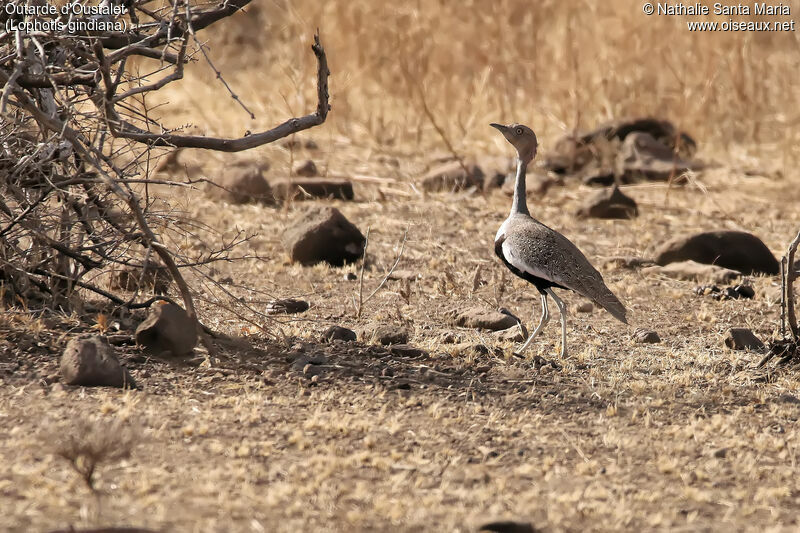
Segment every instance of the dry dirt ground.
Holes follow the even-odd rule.
[[[37,317],[19,305],[0,316],[0,530],[45,531],[58,528],[132,525],[167,531],[473,531],[488,520],[516,519],[546,531],[667,530],[797,531],[800,502],[797,419],[800,414],[800,380],[797,367],[754,369],[761,354],[730,351],[721,340],[729,326],[749,326],[764,339],[774,334],[778,323],[777,278],[754,277],[756,299],[720,302],[693,294],[694,284],[607,265],[611,255],[648,255],[659,242],[684,231],[737,227],[754,231],[779,255],[797,229],[800,192],[796,177],[725,166],[699,174],[694,185],[669,188],[663,184],[631,185],[624,190],[639,202],[641,217],[631,221],[578,221],[572,214],[591,189],[572,183],[529,198],[532,214],[568,235],[601,270],[608,284],[628,306],[632,325],[626,328],[604,312],[576,313],[580,298],[568,293],[570,356],[558,359],[559,327],[553,320],[524,360],[511,355],[514,345],[482,332],[452,326],[447,311],[468,306],[508,307],[530,326],[539,316],[539,295],[520,280],[505,276],[490,243],[511,202],[503,192],[419,194],[411,184],[426,162],[402,153],[379,153],[333,141],[316,152],[290,154],[292,158],[314,157],[326,172],[358,176],[355,202],[331,202],[362,229],[371,228],[364,292],[372,292],[396,258],[406,229],[408,238],[398,268],[419,275],[414,281],[389,281],[356,317],[352,301],[360,282],[344,279],[360,267],[292,266],[280,246],[279,233],[308,201],[281,208],[221,203],[200,190],[181,189],[170,194],[170,204],[209,226],[182,246],[203,248],[214,230],[230,235],[238,228],[255,235],[244,250],[261,258],[217,265],[213,276],[231,283],[257,302],[269,297],[301,297],[312,303],[309,311],[280,324],[287,340],[276,339],[208,303],[200,305],[204,323],[229,337],[215,340],[221,354],[208,367],[202,356],[173,361],[149,358],[131,346],[119,348],[141,390],[70,388],[55,382],[58,355],[69,337],[88,329],[96,310],[87,307],[83,315]],[[97,469],[94,494],[59,453],[67,437],[131,449],[130,457],[106,461]],[[396,353],[370,342],[368,333],[377,324],[408,328],[412,345],[426,351]],[[320,332],[333,323],[360,331],[357,343],[319,343]],[[316,379],[291,366],[299,351],[326,358]],[[664,341],[655,345],[635,344],[630,337],[636,326],[656,329]],[[213,177],[222,159],[210,158],[192,171]],[[561,368],[535,368],[530,357],[537,354],[557,361]],[[281,169],[290,155],[276,146],[269,154]]]

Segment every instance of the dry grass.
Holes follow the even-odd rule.
[[[378,285],[398,255],[406,228],[408,235],[399,268],[421,274],[416,282],[389,281],[357,318],[352,302],[359,285],[342,277],[359,269],[289,265],[279,242],[280,233],[299,207],[228,206],[190,189],[170,193],[169,204],[210,226],[179,245],[196,250],[238,227],[256,235],[244,250],[266,258],[216,266],[215,278],[231,278],[243,297],[302,296],[313,304],[309,312],[282,325],[291,340],[284,345],[203,301],[199,313],[213,329],[234,335],[216,368],[147,359],[127,351],[124,357],[143,392],[71,389],[49,384],[66,331],[82,330],[76,315],[46,324],[16,307],[0,317],[0,458],[0,502],[7,530],[25,531],[62,527],[130,524],[173,531],[471,531],[484,522],[506,517],[529,521],[546,531],[664,530],[796,531],[800,493],[797,420],[800,385],[796,367],[761,375],[753,369],[759,355],[725,349],[721,336],[730,326],[748,326],[765,339],[778,327],[777,279],[755,277],[755,300],[718,302],[693,295],[693,284],[602,266],[610,255],[649,255],[659,243],[680,232],[723,227],[753,230],[778,254],[797,231],[798,211],[796,109],[797,35],[688,34],[679,20],[642,16],[640,4],[614,2],[599,6],[550,2],[441,2],[426,8],[358,2],[260,2],[225,35],[213,36],[215,61],[264,126],[313,106],[313,59],[306,45],[318,24],[330,56],[334,110],[325,126],[309,133],[322,150],[292,152],[268,146],[254,154],[181,156],[191,173],[211,176],[234,158],[269,158],[273,177],[287,172],[292,160],[312,156],[324,172],[381,179],[357,182],[356,202],[332,202],[363,230],[370,226],[372,267],[365,270],[365,292]],[[555,371],[510,356],[512,345],[485,333],[452,327],[445,318],[452,307],[503,305],[530,323],[538,317],[538,297],[519,280],[506,277],[491,252],[491,239],[509,207],[503,193],[419,195],[411,184],[442,144],[402,73],[402,64],[424,85],[427,102],[459,152],[508,154],[485,124],[491,120],[521,120],[537,128],[546,150],[561,133],[617,115],[654,114],[671,118],[698,137],[703,154],[723,163],[683,189],[651,184],[626,187],[643,214],[633,221],[577,221],[572,215],[589,189],[572,184],[529,199],[534,215],[572,238],[601,269],[607,282],[633,312],[630,330],[600,311],[570,315],[571,356]],[[130,422],[142,430],[132,456],[99,470],[93,486],[104,495],[101,514],[91,514],[91,492],[42,441],[42,427],[84,419]],[[173,125],[190,120],[220,134],[257,128],[219,90],[212,99],[199,73],[165,95],[171,105],[160,110]],[[428,357],[393,356],[377,346],[317,344],[318,335],[331,323],[366,331],[375,323],[405,326]],[[291,344],[301,340],[306,351],[328,357],[317,380],[290,368]],[[530,351],[552,359],[557,355],[558,327],[552,323]],[[629,338],[635,326],[658,329],[664,343],[639,346]],[[488,354],[460,344],[489,346]],[[564,295],[572,310],[581,299]]]

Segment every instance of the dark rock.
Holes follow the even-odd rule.
[[[614,185],[616,182],[616,174],[614,169],[607,166],[603,167],[599,167],[595,165],[591,165],[582,170],[580,179],[585,185],[592,186],[599,186],[606,187]]]
[[[581,313],[589,313],[593,311],[594,307],[592,303],[587,301],[588,302],[583,302],[577,305],[575,309],[576,309],[576,312]]]
[[[725,283],[740,277],[741,273],[737,271],[714,265],[707,265],[698,263],[694,261],[682,261],[662,266],[654,266],[643,268],[641,273],[650,274],[658,274],[667,276],[675,279],[697,281],[710,280],[716,283]]]
[[[455,313],[455,325],[463,327],[482,329],[493,331],[505,330],[513,326],[517,326],[518,321],[513,315],[504,313],[500,311],[490,311],[480,308],[473,308]]]
[[[344,200],[354,200],[353,184],[346,179],[332,178],[282,178],[271,180],[271,186],[275,200],[279,202],[296,201],[312,198],[326,198]]]
[[[198,335],[196,321],[190,318],[184,309],[177,305],[170,303],[162,303],[154,306],[148,316],[137,328],[135,334],[136,342],[152,353],[157,354],[168,353],[175,356],[191,353],[197,343]]]
[[[322,336],[322,341],[331,342],[337,340],[348,342],[353,342],[357,340],[357,336],[355,332],[347,328],[335,325],[333,325],[326,329]]]
[[[260,202],[270,204],[274,203],[274,197],[270,185],[264,177],[262,169],[257,166],[232,166],[225,169],[219,177],[214,181],[215,185],[210,185],[207,190],[211,195],[232,203],[239,204],[251,202]]]
[[[763,342],[755,336],[755,335],[749,328],[730,328],[724,340],[726,346],[734,350],[753,350],[758,351],[763,350],[765,346]]]
[[[421,357],[427,355],[427,352],[423,349],[406,344],[391,344],[388,349],[390,353],[396,356],[401,357],[408,357],[412,358],[417,357]]]
[[[701,296],[705,296],[709,295],[716,300],[745,299],[752,299],[755,295],[755,290],[749,284],[743,283],[721,289],[718,285],[704,285],[695,287],[695,293]]]
[[[485,176],[482,170],[477,164],[471,163],[466,163],[463,165],[457,161],[450,161],[429,170],[426,174],[421,177],[420,182],[421,188],[428,192],[454,192],[463,190],[472,187],[482,188]]]
[[[779,262],[772,253],[760,239],[754,235],[746,232],[729,230],[720,230],[676,237],[663,245],[656,252],[655,260],[657,264],[662,265],[680,261],[692,260],[700,263],[717,265],[738,271],[748,275],[760,273],[775,275],[779,273]]]
[[[309,309],[309,304],[307,301],[295,299],[281,299],[277,300],[274,300],[268,303],[264,312],[269,315],[280,314],[295,314],[304,312]]]
[[[165,294],[168,290],[172,279],[166,267],[160,264],[153,262],[147,262],[143,268],[139,268],[130,266],[122,267],[118,270],[112,271],[110,279],[109,286],[112,290],[122,290],[131,292],[140,291],[149,291],[155,294]]]
[[[503,172],[495,172],[488,175],[488,176],[484,181],[484,190],[489,191],[502,188],[506,182],[509,175]]]
[[[715,450],[712,455],[716,458],[724,458],[727,456],[728,452],[728,448],[720,448],[716,450]]]
[[[498,533],[536,533],[539,531],[529,523],[524,522],[504,521],[498,521],[485,524],[479,527],[478,531],[485,532],[483,531]]]
[[[301,354],[297,355],[293,360],[291,366],[292,370],[307,373],[306,368],[310,365],[323,365],[327,363],[329,359],[323,354],[317,353],[315,354],[307,354],[309,355]]]
[[[304,177],[314,177],[318,175],[317,167],[313,160],[309,160],[298,162],[294,165],[293,170],[293,175]]]
[[[679,131],[671,122],[652,118],[617,119],[583,134],[566,136],[556,142],[553,152],[547,155],[544,160],[544,167],[560,174],[581,174],[585,180],[593,176],[609,184],[610,165],[615,165],[619,148],[632,134],[646,134],[669,150],[671,162],[677,147],[677,156],[683,159],[691,159],[697,150],[696,142],[687,133]]]
[[[408,342],[409,334],[406,328],[387,325],[379,325],[372,331],[371,336],[372,340],[382,345],[405,344]]]
[[[641,329],[637,329],[633,335],[634,340],[636,343],[647,344],[656,344],[661,342],[660,336],[657,332],[653,330]]]
[[[576,215],[581,218],[625,219],[629,219],[638,216],[638,210],[636,202],[621,191],[618,186],[614,185],[613,187],[599,191],[587,199],[586,203],[577,211]]]
[[[343,277],[344,281],[354,281],[358,279],[358,277],[355,273],[351,272],[347,272]]]
[[[103,338],[96,336],[72,339],[67,345],[61,357],[60,364],[60,372],[63,382],[69,385],[127,387],[135,388],[136,386],[132,378],[126,369],[120,365],[112,347]]]
[[[365,243],[365,238],[358,228],[346,219],[338,209],[331,207],[311,208],[289,224],[282,236],[282,241],[292,261],[308,266],[324,261],[334,266],[342,266],[347,263],[354,262],[362,257]]]

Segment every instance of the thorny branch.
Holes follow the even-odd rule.
[[[12,297],[31,297],[33,288],[54,307],[68,306],[76,288],[86,289],[126,308],[137,308],[153,299],[137,303],[98,286],[93,280],[120,267],[145,266],[150,253],[155,253],[175,284],[188,314],[196,319],[192,291],[181,270],[196,272],[204,264],[232,260],[228,243],[200,258],[187,256],[164,238],[170,231],[185,236],[173,215],[159,210],[161,205],[147,193],[149,184],[186,186],[192,184],[150,178],[153,146],[201,148],[231,152],[251,149],[325,122],[329,108],[327,59],[317,31],[311,48],[317,59],[317,108],[309,115],[290,119],[273,128],[236,139],[180,135],[151,118],[145,97],[183,78],[185,65],[199,53],[207,55],[196,34],[242,9],[253,0],[226,0],[220,3],[171,0],[153,8],[151,0],[126,0],[125,30],[76,33],[0,31],[0,233],[0,292]],[[48,20],[34,16],[1,13],[0,26],[11,19],[27,22]],[[128,69],[128,59],[137,55],[158,61],[136,65],[140,72]],[[236,101],[243,105],[217,69],[211,66]]]

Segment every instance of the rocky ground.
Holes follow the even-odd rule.
[[[569,357],[559,358],[560,333],[554,320],[523,358],[514,355],[522,325],[532,330],[540,311],[536,291],[505,271],[492,252],[492,237],[509,210],[508,157],[479,155],[462,163],[301,138],[296,145],[274,148],[271,162],[244,159],[238,167],[179,154],[160,170],[173,176],[203,176],[223,186],[156,191],[187,219],[203,223],[177,247],[202,250],[240,230],[252,236],[242,247],[250,259],[215,264],[208,276],[262,314],[236,315],[214,302],[214,286],[198,286],[198,305],[215,353],[200,345],[190,354],[152,353],[135,344],[136,329],[150,311],[122,314],[97,302],[69,314],[39,313],[33,302],[8,304],[0,319],[0,434],[2,523],[8,531],[46,531],[67,527],[133,526],[163,531],[473,531],[492,521],[511,520],[544,531],[662,530],[796,530],[800,494],[796,424],[800,409],[800,383],[797,364],[757,366],[779,326],[779,282],[774,262],[797,232],[800,198],[796,176],[699,156],[689,142],[662,151],[667,136],[652,127],[634,136],[590,131],[579,146],[553,147],[530,172],[529,205],[534,216],[565,234],[585,252],[629,310],[630,327],[573,293],[562,295],[569,306]],[[59,361],[69,341],[82,335],[102,335],[139,389],[72,386]],[[367,264],[349,262],[360,254],[368,233]],[[582,150],[602,134],[604,151]],[[344,266],[315,263],[317,252]],[[581,156],[581,165],[563,162],[564,153]]]

